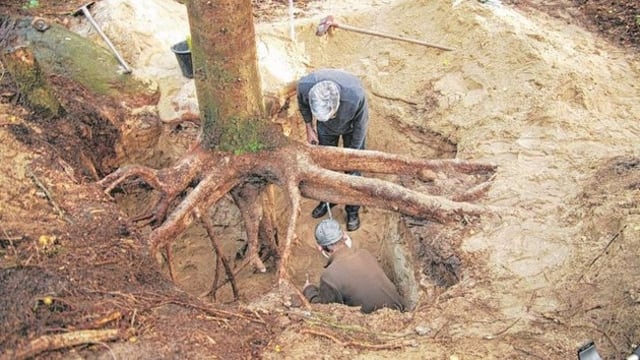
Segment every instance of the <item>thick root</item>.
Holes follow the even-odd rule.
[[[254,267],[258,272],[265,273],[266,267],[258,255],[259,247],[259,241],[258,237],[261,218],[263,214],[262,203],[259,199],[264,188],[264,184],[245,183],[232,190],[231,194],[242,215],[244,222],[247,236],[248,252],[248,257],[252,262]]]
[[[216,155],[208,152],[196,146],[187,153],[177,164],[172,167],[160,170],[156,170],[143,166],[139,166],[135,165],[122,167],[97,182],[102,187],[108,196],[114,189],[122,184],[129,178],[139,178],[152,187],[161,193],[159,200],[152,206],[150,211],[135,217],[134,221],[146,221],[146,223],[160,223],[164,221],[168,212],[170,204],[176,199],[179,194],[189,187],[192,182],[201,176],[202,169],[207,168],[207,164],[216,159]]]
[[[290,216],[285,239],[281,252],[281,257],[278,269],[278,279],[280,283],[287,278],[287,269],[288,261],[291,249],[291,244],[295,236],[296,221],[300,211],[300,205],[301,197],[297,179],[294,178],[287,182],[287,191],[289,198],[290,211]]]
[[[338,171],[356,171],[380,174],[386,174],[407,175],[419,178],[424,170],[430,170],[436,172],[443,172],[452,178],[461,174],[492,174],[496,169],[496,165],[455,159],[434,159],[424,160],[402,155],[390,154],[378,151],[366,150],[361,150],[333,147],[311,147],[309,152],[315,163],[322,168]]]
[[[355,171],[404,175],[429,181],[432,172],[451,177],[482,175],[474,178],[488,178],[496,170],[494,165],[455,160],[417,160],[406,157],[378,152],[327,147],[314,147],[294,142],[274,150],[231,157],[226,153],[198,151],[191,152],[177,165],[169,169],[158,171],[142,167],[125,167],[99,182],[110,191],[128,177],[139,176],[166,195],[159,203],[164,207],[166,199],[172,199],[189,186],[202,169],[207,169],[205,176],[150,235],[150,243],[153,252],[170,245],[191,223],[195,213],[207,210],[229,192],[242,213],[246,229],[249,252],[243,267],[250,263],[260,272],[265,272],[266,268],[259,255],[261,233],[268,238],[261,240],[278,248],[279,262],[277,273],[278,282],[282,283],[288,279],[287,271],[292,242],[296,239],[295,229],[302,196],[322,201],[363,205],[391,210],[415,217],[443,223],[462,221],[485,214],[501,211],[491,207],[465,202],[480,198],[489,188],[490,182],[484,181],[449,198],[428,195],[379,178],[347,175],[344,171]],[[284,186],[288,199],[290,214],[284,241],[276,246],[276,236],[272,209],[263,209],[264,189],[272,184]],[[223,259],[228,281],[236,288],[234,276]],[[211,232],[212,245],[218,248]],[[269,191],[271,203],[273,207],[273,193]],[[221,285],[214,284],[214,290]],[[206,229],[207,224],[202,217]]]
[[[10,350],[6,353],[0,356],[0,360],[7,360],[11,359],[15,360],[31,358],[44,352],[50,351],[54,351],[70,347],[86,344],[91,344],[102,343],[125,337],[119,329],[104,329],[102,330],[82,330],[64,333],[65,334],[56,334],[44,335],[31,341],[23,348],[15,350]]]

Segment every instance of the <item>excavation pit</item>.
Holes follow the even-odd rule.
[[[455,240],[456,229],[429,221],[403,216],[394,212],[367,207],[362,207],[361,212],[362,228],[348,234],[353,238],[354,246],[367,249],[376,257],[388,276],[396,285],[405,302],[406,308],[411,311],[420,301],[422,295],[432,296],[439,294],[460,280],[463,264],[456,254],[459,242]],[[273,291],[276,286],[277,253],[265,245],[260,253],[267,268],[265,273],[258,272],[243,256],[246,252],[246,233],[240,212],[230,197],[225,197],[206,213],[212,221],[216,240],[223,250],[224,256],[230,263],[239,293],[239,301],[250,303]],[[184,290],[194,295],[207,297],[216,302],[229,303],[236,301],[222,264],[218,262],[211,240],[201,224],[196,221],[173,242],[173,268],[176,284]],[[310,212],[318,202],[312,199],[303,199],[297,222],[296,236],[289,263],[289,273],[292,284],[301,288],[308,276],[311,282],[317,283],[327,260],[317,251],[313,232],[320,219],[313,219]],[[138,215],[148,210],[147,206],[156,200],[160,193],[141,183],[130,183],[121,191],[116,191],[113,195],[130,216]],[[481,176],[470,176],[466,183],[460,179],[456,179],[456,185],[443,176],[421,180],[406,179],[388,175],[388,179],[425,193],[431,193],[446,196],[473,182],[487,180]],[[398,128],[402,134],[397,136],[419,137],[430,145],[431,156],[455,157],[455,145],[444,136],[416,127]],[[283,239],[289,217],[287,201],[278,187],[273,186],[276,202],[277,239]],[[193,132],[186,132],[180,127],[163,130],[157,148],[175,149],[176,136],[192,136]],[[331,215],[344,227],[346,215],[343,205],[339,204],[332,209]],[[165,151],[152,157],[155,161],[162,162],[179,154],[169,154]],[[166,256],[159,259],[164,274],[169,276]],[[145,227],[147,233],[152,229]]]

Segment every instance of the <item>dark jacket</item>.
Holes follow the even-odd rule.
[[[400,310],[404,310],[403,301],[395,286],[386,275],[374,257],[366,249],[354,249],[344,248],[331,255],[321,276],[319,287],[314,285],[309,285],[303,289],[304,296],[312,303],[339,303],[351,306],[361,306],[361,312],[370,313],[383,307]]]
[[[299,109],[305,123],[312,123],[312,114],[309,101],[309,91],[316,83],[326,80],[330,80],[338,84],[340,91],[340,103],[335,117],[325,122],[318,122],[317,127],[330,135],[339,135],[352,134],[352,139],[349,147],[356,149],[364,148],[364,144],[368,125],[368,108],[366,94],[361,82],[357,77],[351,74],[340,70],[330,69],[322,69],[311,73],[301,78],[298,83],[297,88],[297,97]]]

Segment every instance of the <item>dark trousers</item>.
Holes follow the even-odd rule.
[[[352,148],[352,133],[345,134],[339,135],[331,135],[324,132],[321,126],[317,128],[318,135],[319,145],[328,146],[338,146],[340,136],[342,136],[343,144],[344,148]],[[351,214],[358,213],[360,206],[358,205],[346,205],[345,210],[347,214]],[[361,176],[361,173],[357,171],[347,172],[345,173],[356,176]],[[363,141],[363,145],[356,149],[365,150],[365,141]]]

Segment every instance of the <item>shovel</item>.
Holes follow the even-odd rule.
[[[91,1],[72,12],[72,16],[73,15],[83,14],[102,38],[103,39],[124,69],[124,72],[128,74],[132,72],[131,68],[129,66],[124,59],[117,50],[111,41],[101,29],[94,19],[89,10],[89,9],[96,1]]]
[[[430,47],[437,48],[442,50],[451,51],[455,49],[448,47],[440,45],[428,43],[420,40],[396,36],[382,33],[359,28],[347,25],[342,24],[338,24],[335,20],[333,16],[330,15],[321,20],[321,21],[317,28],[316,33],[317,36],[322,36],[328,32],[331,27],[340,28],[344,30],[365,34],[412,43]]]

